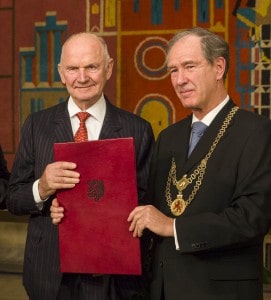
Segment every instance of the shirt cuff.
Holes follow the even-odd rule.
[[[173,227],[174,233],[174,237],[176,250],[180,250],[178,239],[176,229],[176,227],[175,223],[176,219],[174,219]]]
[[[48,198],[44,200],[43,201],[40,197],[38,188],[39,180],[38,178],[34,183],[32,187],[33,197],[34,195],[34,201],[36,202],[36,206],[37,206],[39,210],[42,210],[44,201],[46,201]]]

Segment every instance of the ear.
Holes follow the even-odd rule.
[[[112,74],[113,67],[114,63],[114,60],[111,58],[110,58],[107,66],[106,73],[106,79],[109,80]]]
[[[62,84],[66,85],[64,84],[66,83],[65,78],[63,74],[61,65],[59,63],[58,66],[58,70]]]
[[[222,57],[218,57],[215,62],[216,70],[216,79],[218,80],[223,79],[224,71],[225,73],[226,64],[226,60]]]

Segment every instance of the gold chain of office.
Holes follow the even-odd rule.
[[[202,183],[203,178],[205,174],[208,161],[215,149],[220,140],[224,134],[230,122],[237,111],[239,107],[234,106],[229,113],[225,119],[215,139],[208,152],[197,167],[189,177],[185,174],[181,179],[177,181],[176,174],[176,164],[173,156],[171,166],[169,173],[167,181],[165,194],[167,203],[171,211],[174,216],[178,216],[182,214],[195,197]],[[196,180],[195,184],[191,193],[187,200],[184,200],[182,192],[186,189],[186,187],[194,181]],[[175,185],[178,191],[177,197],[175,200],[171,201],[171,182]]]

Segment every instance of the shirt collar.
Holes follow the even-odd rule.
[[[103,94],[100,99],[94,104],[89,108],[85,111],[87,112],[98,121],[103,122],[105,114],[106,108],[106,104],[105,99]],[[70,118],[72,118],[79,112],[81,112],[81,110],[76,104],[71,96],[70,96],[68,100],[68,110]]]
[[[213,120],[219,112],[226,104],[229,100],[229,95],[227,95],[227,97],[218,105],[205,116],[204,117],[202,120],[200,120],[202,122],[206,125],[209,126]],[[192,119],[192,124],[197,121],[199,121],[199,119],[193,114]]]

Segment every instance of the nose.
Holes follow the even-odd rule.
[[[187,77],[186,79],[185,73],[184,71],[179,69],[177,73],[176,74],[176,83],[179,85],[181,85],[187,82]]]
[[[78,81],[81,82],[86,82],[89,78],[87,71],[85,68],[79,68],[78,75]]]

